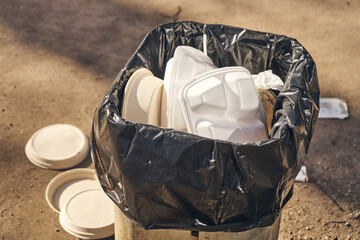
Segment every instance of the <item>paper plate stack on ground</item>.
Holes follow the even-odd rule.
[[[114,234],[114,211],[112,202],[103,191],[97,178],[95,171],[92,169],[77,168],[62,172],[52,179],[47,187],[45,195],[47,202],[52,209],[59,214],[59,221],[64,230],[76,237],[83,239],[95,239],[107,237]],[[26,145],[25,150],[26,155],[31,162],[37,166],[47,169],[66,169],[71,168],[77,165],[85,159],[89,153],[89,144],[88,139],[81,130],[74,126],[67,124],[56,124],[39,129],[30,139]]]

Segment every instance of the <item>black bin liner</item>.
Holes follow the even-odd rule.
[[[319,88],[315,63],[307,51],[297,40],[285,36],[248,30],[240,28],[221,25],[209,25],[193,22],[177,22],[161,25],[149,32],[139,47],[118,75],[106,96],[95,112],[91,134],[91,148],[92,160],[104,191],[113,200],[126,216],[139,226],[145,229],[173,228],[200,231],[244,231],[252,228],[272,225],[280,213],[281,209],[292,195],[294,180],[301,166],[311,140],[319,109]],[[262,142],[239,144],[206,138],[174,130],[143,124],[129,122],[123,119],[121,113],[124,89],[129,78],[136,69],[144,67],[150,70],[156,77],[163,78],[166,64],[173,54],[177,46],[186,45],[203,50],[203,34],[207,35],[207,53],[217,67],[234,66],[245,66],[253,75],[270,69],[284,81],[285,87],[278,95],[276,101],[270,139]]]

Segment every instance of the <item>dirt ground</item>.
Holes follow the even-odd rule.
[[[90,132],[94,110],[101,101],[120,69],[124,66],[147,32],[159,24],[175,20],[192,20],[205,23],[219,23],[295,37],[310,52],[317,65],[322,97],[337,97],[345,99],[349,104],[350,118],[346,120],[318,120],[315,132],[305,164],[309,173],[310,183],[296,183],[294,195],[283,210],[279,239],[360,239],[360,131],[359,126],[360,112],[359,75],[360,57],[360,2],[353,0],[309,0],[297,1],[283,0],[225,1],[152,0],[144,1],[102,0],[54,1],[32,0],[0,0],[0,206],[0,235],[2,239],[76,239],[64,231],[59,224],[58,215],[47,205],[44,195],[47,184],[59,171],[40,169],[29,162],[23,152],[27,141],[36,130],[48,125],[58,123],[68,123],[77,126],[86,133]],[[91,167],[89,156],[80,166]]]

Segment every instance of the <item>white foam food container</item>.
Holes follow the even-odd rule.
[[[204,53],[192,47],[186,46],[180,46],[175,49],[174,57],[168,61],[165,72],[164,79],[164,83],[165,89],[167,96],[167,107],[168,127],[173,128],[177,130],[186,130],[186,126],[183,114],[181,108],[179,97],[179,91],[184,84],[194,79],[194,77],[200,74],[216,68],[211,59]]]
[[[108,198],[102,189],[96,175],[95,171],[92,169],[74,169],[59,174],[52,179],[48,185],[45,193],[46,199],[50,207],[59,214],[59,220],[61,225],[67,232],[76,237],[84,239],[95,239],[107,237],[114,234],[114,210],[112,201]]]
[[[142,123],[155,125],[159,126],[160,124],[162,90],[163,88],[163,80],[156,77],[147,69],[142,68],[135,71],[131,76],[126,86],[124,96],[122,112],[122,115],[125,119],[134,123]]]
[[[259,95],[251,75],[247,69],[242,67],[228,67],[211,70],[195,77],[193,81],[186,83],[180,91],[181,106],[184,114],[187,128],[189,132],[206,137],[240,143],[260,141],[268,139],[266,124],[266,116],[260,100]]]
[[[30,161],[37,166],[50,169],[64,169],[72,167],[78,164],[85,159],[89,152],[89,146],[88,139],[81,130],[74,126],[67,124],[55,124],[43,128],[34,133],[25,146],[25,154]]]

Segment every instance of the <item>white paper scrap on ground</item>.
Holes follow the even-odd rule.
[[[306,166],[302,166],[296,178],[295,179],[296,182],[306,182],[308,181],[308,177],[306,169]]]
[[[344,119],[349,117],[347,104],[346,101],[336,98],[320,98],[320,111],[318,117],[318,118],[327,119],[331,118],[338,119]]]
[[[272,73],[272,70],[268,70],[266,71],[258,73],[260,74],[252,75],[256,88],[261,89],[273,89],[281,91],[283,89],[284,85],[283,81],[276,75]]]

